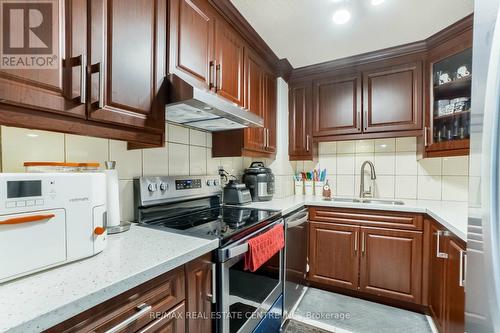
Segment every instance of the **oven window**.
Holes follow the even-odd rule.
[[[230,332],[235,333],[250,319],[254,316],[254,311],[265,302],[272,293],[280,284],[280,275],[279,271],[280,263],[280,253],[278,253],[264,264],[256,272],[244,271],[244,260],[241,260],[229,269],[229,273],[230,313]],[[271,305],[274,301],[275,300],[271,300]]]

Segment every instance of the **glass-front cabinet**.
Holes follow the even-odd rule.
[[[441,45],[436,48],[436,53],[431,51],[427,67],[428,71],[427,82],[429,88],[428,93],[426,118],[426,127],[424,135],[425,141],[425,157],[469,155],[471,106],[472,58],[472,46],[467,37],[452,49],[447,49],[445,45]]]

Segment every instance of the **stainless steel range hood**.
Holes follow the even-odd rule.
[[[175,75],[171,74],[168,77],[168,98],[166,108],[166,120],[170,122],[177,123],[187,126],[212,132],[239,129],[249,127],[263,127],[264,123],[263,119],[243,108],[221,97],[214,93],[192,85]]]

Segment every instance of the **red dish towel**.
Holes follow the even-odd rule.
[[[284,228],[282,224],[274,227],[270,230],[249,240],[248,243],[249,248],[245,255],[244,260],[245,269],[254,272],[260,268],[264,263],[270,259],[284,247]]]

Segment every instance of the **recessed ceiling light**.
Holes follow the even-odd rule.
[[[383,3],[384,2],[386,1],[384,0],[371,0],[371,4],[374,6],[377,6]]]
[[[348,10],[344,9],[340,9],[336,11],[335,11],[332,17],[332,20],[337,24],[344,24],[348,22],[350,20],[351,16],[350,12]]]
[[[28,133],[27,135],[28,137],[35,138],[39,136],[38,134],[32,133]]]

